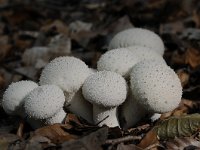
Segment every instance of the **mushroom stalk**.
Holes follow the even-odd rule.
[[[81,89],[72,96],[71,95],[71,100],[67,101],[66,100],[65,107],[66,109],[75,114],[81,117],[86,120],[90,123],[93,123],[92,114],[92,104],[85,100],[82,94],[82,90]]]
[[[101,126],[105,124],[110,127],[120,126],[119,125],[119,124],[118,120],[116,116],[117,116],[117,107],[110,108],[102,107],[97,105],[93,105],[93,119],[95,124],[98,124],[98,126]]]

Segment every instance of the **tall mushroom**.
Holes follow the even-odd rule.
[[[56,119],[57,123],[61,123],[65,116],[64,114],[63,116],[63,106],[65,101],[65,97],[63,92],[58,86],[54,85],[44,85],[36,88],[32,91],[26,96],[25,101],[24,108],[25,106],[25,111],[29,118],[33,118],[35,120],[39,120],[39,121],[43,120],[43,121],[54,118],[55,120],[55,116],[59,116],[59,118]],[[60,114],[62,114],[61,117],[60,116]],[[55,121],[52,123],[56,123]]]
[[[164,45],[162,40],[158,35],[151,31],[146,29],[138,28],[131,28],[122,31],[116,34],[110,42],[108,48],[109,50],[119,48],[123,48],[137,45],[147,47],[161,55],[165,54],[164,53]]]
[[[46,65],[42,72],[40,79],[40,85],[51,84],[53,84],[59,86],[64,92],[66,101],[64,106],[72,112],[82,117],[88,121],[91,122],[92,114],[92,105],[87,101],[82,98],[83,99],[76,99],[77,95],[81,95],[78,92],[86,78],[91,74],[91,72],[88,67],[84,62],[77,58],[73,57],[66,56],[64,57],[58,57],[56,58]],[[84,112],[80,112],[81,109]],[[73,101],[76,100],[75,102]],[[87,114],[86,116],[84,115]]]
[[[118,73],[123,76],[127,78],[132,67],[139,62],[145,60],[158,60],[161,62],[165,63],[164,59],[160,55],[146,47],[142,46],[131,46],[133,47],[121,48],[115,49],[108,51],[100,57],[100,58],[97,63],[97,69],[100,71],[106,70],[107,71],[112,71]]]
[[[168,66],[164,64],[159,61],[142,61],[137,64],[133,67],[131,72],[130,75],[130,80],[132,92],[135,100],[143,106],[148,112],[157,113],[164,113],[172,110],[176,108],[180,102],[181,101],[182,91],[181,83],[178,77],[174,71]]]
[[[23,106],[24,105],[25,97],[34,89],[39,86],[34,82],[32,81],[21,81],[10,84],[9,86],[6,90],[3,96],[2,105],[5,112],[11,115],[18,115],[22,117],[25,117],[25,114]]]
[[[83,94],[84,98],[93,104],[93,117],[94,123],[99,125],[101,127],[104,123],[105,124],[111,127],[119,126],[119,124],[117,116],[117,106],[118,106],[124,102],[126,98],[127,92],[126,82],[123,77],[116,73],[108,71],[100,71],[88,77],[84,83],[82,89]]]

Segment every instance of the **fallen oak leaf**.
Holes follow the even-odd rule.
[[[61,124],[55,124],[53,125],[47,126],[37,129],[33,134],[31,138],[34,138],[34,136],[39,136],[37,135],[41,136],[46,137],[51,140],[52,143],[61,143],[65,141],[77,139],[79,137],[75,135],[73,135],[69,133],[64,130],[65,125]]]
[[[140,142],[137,146],[143,149],[148,147],[149,146],[154,144],[158,144],[159,143],[159,139],[158,139],[156,131],[152,129],[153,130],[150,130]]]
[[[121,145],[120,143],[117,147],[117,150],[142,150],[142,149],[133,144],[124,145],[122,142]]]
[[[60,149],[65,150],[65,149],[72,150],[95,150],[93,149],[98,150],[103,150],[101,146],[102,146],[103,142],[104,144],[106,140],[108,135],[108,127],[104,127],[90,134],[89,135],[77,140],[73,141],[64,142],[61,147],[63,147]]]
[[[166,148],[169,150],[174,150],[183,149],[187,149],[188,146],[194,146],[199,148],[200,146],[200,142],[194,139],[194,138],[189,137],[186,137],[182,138],[175,138],[174,140],[168,141],[166,143]]]
[[[18,135],[10,134],[0,134],[0,149],[3,150],[7,150],[9,147],[9,145],[15,142],[20,140],[20,137],[16,136]]]
[[[36,150],[34,149],[41,150],[47,148],[50,146],[53,147],[51,146],[55,146],[55,144],[51,143],[50,139],[49,139],[45,137],[41,136],[37,135],[39,136],[35,136],[29,140],[25,147],[25,150]]]
[[[177,74],[181,82],[182,87],[185,87],[188,83],[190,77],[189,73],[182,69],[181,69],[177,71]]]
[[[160,122],[148,132],[145,136],[137,146],[142,147],[140,148],[145,148],[153,144],[156,144],[160,141],[158,140],[163,140],[172,139],[176,137],[183,137],[190,136],[196,132],[199,129],[200,125],[200,114],[190,114],[192,115],[174,116]]]
[[[185,63],[187,64],[191,64],[189,65],[193,68],[195,68],[200,65],[200,50],[199,50],[195,48],[190,48],[189,49],[188,48],[186,52],[185,56],[186,54]]]
[[[193,114],[189,115],[185,115],[177,117],[175,116],[168,119],[162,121],[157,125],[152,129],[157,133],[157,135],[160,140],[164,140],[177,137],[183,137],[190,136],[199,129],[200,125],[200,114]]]

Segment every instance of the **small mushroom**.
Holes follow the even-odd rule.
[[[62,109],[60,111],[50,118],[45,119],[44,124],[49,125],[57,123],[63,123],[64,120],[66,116],[66,112]]]
[[[137,63],[141,61],[148,60],[153,60],[162,62],[166,64],[166,63],[162,56],[153,50],[151,50],[151,48],[146,47],[138,45],[134,45],[136,46],[127,47],[126,49],[127,49],[133,52],[136,58],[137,56],[138,60]]]
[[[150,112],[155,113],[164,113],[170,111],[171,111],[177,107],[181,100],[182,92],[181,82],[175,72],[168,66],[164,64],[159,61],[152,61],[148,60],[150,61],[144,61],[140,62],[133,67],[131,72],[130,75],[130,80],[132,92],[135,100],[143,106],[144,106],[144,108]]]
[[[94,123],[100,125],[98,126],[103,126],[101,125],[105,124],[111,127],[119,126],[119,124],[117,116],[117,107],[125,101],[127,92],[126,82],[124,78],[120,75],[114,72],[106,71],[100,71],[88,77],[84,83],[82,89],[83,94],[84,98],[93,104],[93,117]]]
[[[158,35],[151,31],[146,29],[138,28],[131,28],[122,31],[116,34],[110,42],[108,49],[111,50],[111,49],[122,48],[128,47],[136,45],[142,46],[150,48],[159,54],[162,55],[164,54],[164,45],[162,40]]]
[[[82,117],[86,115],[82,115],[91,113],[92,109],[92,107],[88,107],[88,106],[92,106],[88,101],[84,101],[84,99],[78,99],[76,98],[79,93],[77,94],[78,91],[81,87],[86,78],[91,74],[91,72],[88,67],[84,62],[77,58],[73,57],[66,56],[64,57],[59,57],[53,60],[48,64],[47,65],[42,72],[40,79],[40,85],[51,84],[57,85],[58,86],[64,91],[66,104],[65,105],[66,107],[71,104],[70,111]],[[79,111],[84,109],[84,112]],[[83,118],[86,119],[87,121],[87,118]],[[89,115],[92,116],[92,114]]]
[[[32,81],[18,81],[20,82],[11,83],[7,89],[6,90],[3,96],[2,105],[5,112],[11,115],[18,115],[22,117],[25,117],[25,113],[23,108],[24,102],[25,97],[34,89],[39,86],[34,82]]]
[[[54,116],[62,110],[65,101],[65,97],[63,92],[58,86],[54,85],[44,85],[36,88],[29,93],[25,99],[25,104],[24,104],[26,115],[27,113],[28,117],[33,118],[37,120],[41,120],[50,118]]]
[[[106,70],[107,71],[112,71],[118,73],[123,76],[126,77],[128,76],[131,69],[133,65],[135,65],[138,61],[138,59],[136,55],[131,51],[125,48],[118,48],[120,49],[115,49],[108,51],[101,56],[97,63],[97,69],[100,71]]]
[[[46,65],[41,74],[40,79],[40,85],[51,84],[57,85],[58,86],[63,90],[65,94],[69,94],[77,92],[80,88],[87,77],[89,76],[90,72],[88,67],[84,62],[77,58],[73,57],[66,56],[64,57],[58,57],[56,58]]]
[[[139,62],[145,60],[158,60],[164,63],[165,63],[164,59],[160,55],[146,47],[142,46],[133,46],[131,47],[114,49],[106,52],[106,53],[101,56],[97,63],[97,69],[100,71],[106,70],[107,71],[112,71],[118,73],[123,76],[127,78],[132,67]]]

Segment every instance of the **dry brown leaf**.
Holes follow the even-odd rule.
[[[185,62],[186,64],[190,64],[191,67],[196,68],[199,64],[200,66],[200,50],[195,48],[188,48],[185,55],[186,55]]]
[[[49,22],[47,22],[46,25],[43,25],[40,30],[44,32],[47,32],[53,29],[62,34],[68,35],[69,33],[69,29],[66,25],[65,23],[60,20],[54,20],[56,21],[51,22],[53,21]]]
[[[171,60],[172,64],[180,64],[178,65],[182,64],[185,64],[185,54],[184,53],[182,54],[178,53],[178,51],[174,51],[172,54],[172,56]]]
[[[185,71],[182,69],[181,69],[176,72],[181,82],[182,87],[185,87],[188,83],[190,75],[190,74]]]
[[[7,55],[8,57],[8,55],[10,52],[12,47],[10,43],[9,45],[9,37],[7,36],[2,36],[1,34],[0,39],[0,61],[2,61]]]
[[[200,148],[200,142],[194,139],[195,138],[188,137],[186,138],[176,138],[173,140],[169,140],[171,141],[166,142],[166,148],[169,150],[182,150],[186,149],[190,146],[193,146],[197,148]]]
[[[49,138],[52,142],[53,143],[61,143],[65,141],[77,139],[78,137],[75,135],[70,134],[64,131],[65,125],[61,124],[53,124],[55,125],[46,126],[42,128],[37,129],[33,134],[32,139],[35,136],[41,136]]]
[[[49,147],[55,146],[55,144],[51,143],[51,142],[48,138],[41,136],[37,135],[39,136],[35,136],[29,140],[25,147],[25,150],[42,150]]]
[[[108,135],[108,127],[104,127],[78,140],[65,142],[62,145],[62,150],[68,149],[69,150],[81,150],[79,149],[84,150],[103,150],[101,146],[102,146],[103,142],[104,144],[106,140]]]
[[[17,136],[13,134],[0,134],[0,149],[3,150],[7,150],[9,146],[9,144],[14,143],[14,142],[19,140],[21,139]]]
[[[5,88],[6,82],[3,74],[0,72],[0,89],[4,89]]]
[[[117,150],[142,150],[142,148],[140,148],[133,144],[124,145],[122,142],[121,145],[120,143],[117,147]]]
[[[69,125],[68,128],[68,129],[72,128],[72,125],[69,124],[72,122],[80,126],[83,126],[78,118],[75,114],[68,113],[66,118],[64,122],[64,123]]]
[[[172,116],[179,116],[184,115],[188,113],[197,113],[199,108],[200,108],[199,104],[200,106],[200,103],[198,101],[194,101],[186,99],[182,99],[178,107],[174,110],[170,112],[165,113],[161,115],[160,120],[163,120],[168,118]]]
[[[157,136],[157,134],[154,130],[150,130],[141,141],[137,146],[144,149],[145,148],[153,144],[155,144],[159,143]]]

